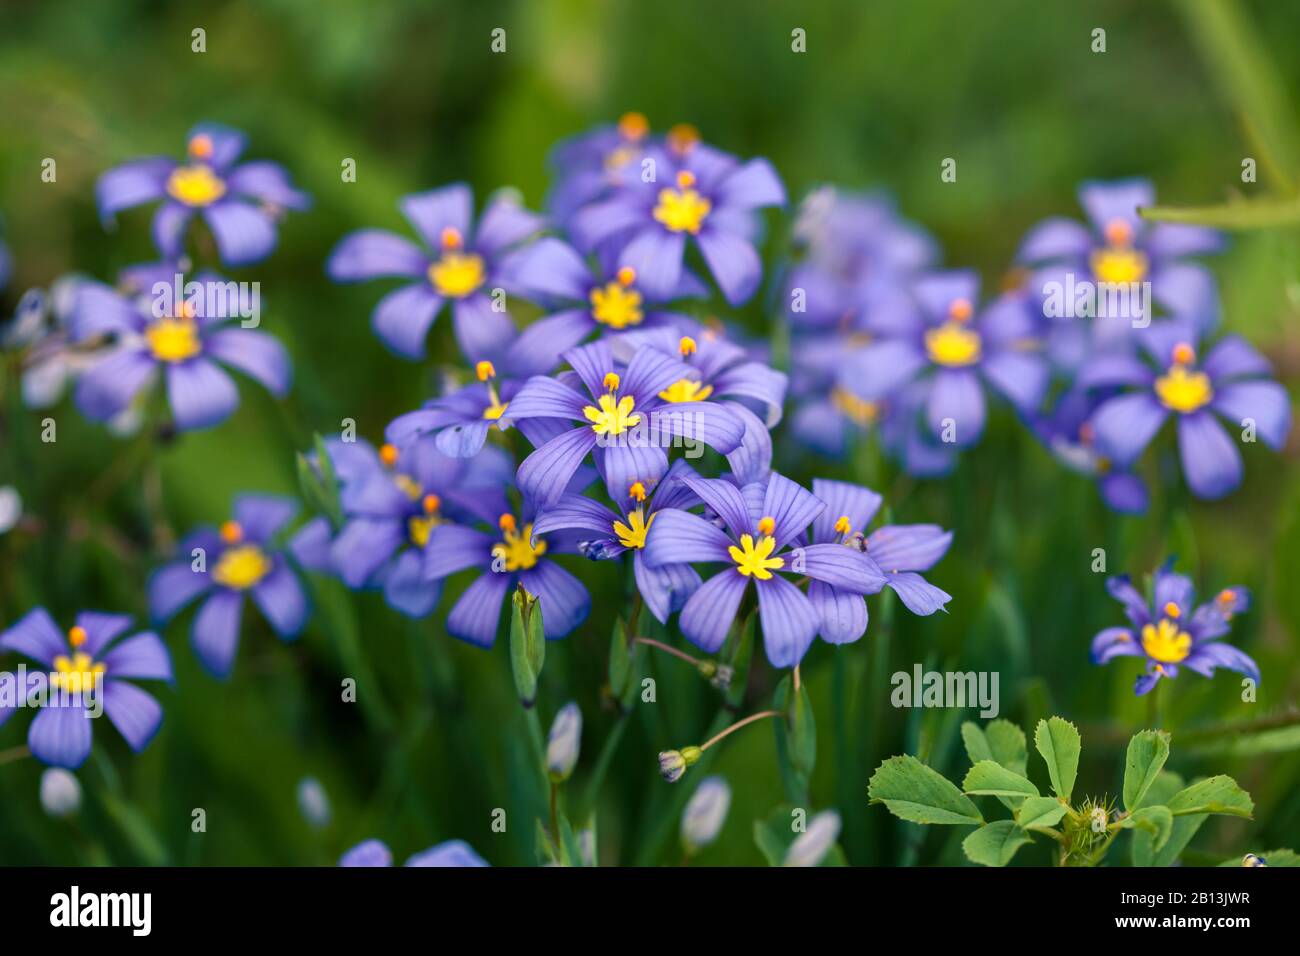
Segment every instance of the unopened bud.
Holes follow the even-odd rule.
[[[819,865],[838,839],[841,827],[841,819],[837,811],[829,810],[818,814],[809,821],[806,831],[798,836],[789,846],[782,864],[787,867],[811,867]]]
[[[672,783],[678,782],[688,767],[698,762],[702,752],[698,746],[689,746],[678,750],[660,751],[659,758],[660,771],[666,781]]]
[[[59,768],[49,768],[44,771],[40,780],[39,793],[41,805],[47,814],[53,817],[65,817],[76,813],[80,807],[82,795],[81,787],[76,777],[67,770]]]
[[[557,784],[567,780],[572,773],[579,756],[582,726],[582,716],[577,704],[571,701],[557,713],[549,733],[547,748],[547,768],[550,779]]]
[[[711,776],[704,779],[691,797],[684,811],[681,823],[681,838],[684,845],[690,850],[701,848],[713,842],[717,837],[726,819],[731,799],[731,792],[726,780],[719,776]]]

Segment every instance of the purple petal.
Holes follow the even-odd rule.
[[[1056,217],[1044,221],[1032,228],[1023,241],[1016,257],[1018,262],[1031,263],[1086,256],[1094,245],[1094,238],[1088,229],[1076,221],[1060,217]]]
[[[235,497],[232,509],[234,520],[238,523],[245,538],[257,543],[269,542],[298,512],[298,502],[293,498],[271,495],[246,494]]]
[[[45,608],[36,607],[0,635],[0,648],[14,651],[23,654],[48,667],[52,667],[55,657],[66,654],[68,649],[63,633]]]
[[[532,297],[550,297],[572,302],[585,302],[592,282],[591,270],[580,254],[569,244],[557,238],[545,237],[514,254],[502,263],[502,271],[522,294]]]
[[[1156,192],[1150,181],[1142,179],[1128,179],[1108,182],[1090,181],[1082,184],[1079,191],[1079,201],[1093,226],[1099,233],[1104,231],[1109,223],[1116,221],[1124,223],[1130,227],[1131,234],[1137,235],[1144,226],[1137,213],[1137,208],[1154,205]]]
[[[614,199],[590,204],[579,210],[569,223],[569,234],[581,251],[590,251],[600,245],[634,229],[645,226],[649,218],[645,208],[629,196],[619,196]],[[653,228],[660,232],[657,222]]]
[[[743,534],[755,532],[754,523],[744,499],[734,484],[723,479],[706,479],[692,475],[683,477],[683,482],[715,513],[720,517],[736,538]],[[680,555],[669,560],[686,560],[688,555]],[[721,552],[726,555],[726,546]],[[654,560],[652,564],[663,563]],[[726,540],[727,547],[732,542]]]
[[[709,561],[730,562],[729,551],[732,542],[721,529],[698,515],[688,512],[669,509],[655,512],[642,555],[648,567],[657,568],[672,564]]]
[[[429,248],[440,249],[443,230],[449,228],[457,231],[466,245],[470,245],[470,229],[473,200],[470,187],[462,182],[444,187],[403,197],[398,205],[402,213],[417,231]]]
[[[454,840],[445,842],[410,857],[403,866],[409,867],[485,867],[489,865],[464,841]]]
[[[417,552],[408,549],[397,556],[383,576],[383,587],[385,599],[390,606],[407,616],[416,619],[422,618],[432,612],[441,594],[441,580],[430,581],[424,577],[422,556]]]
[[[642,552],[636,552],[633,558],[634,577],[639,591],[647,608],[662,623],[666,623],[671,613],[682,608],[687,600],[701,584],[701,577],[689,564],[668,564],[654,568],[649,567]]]
[[[198,358],[184,362],[167,365],[166,374],[169,401],[177,427],[183,431],[213,426],[227,419],[238,408],[239,400],[237,388],[227,373],[205,358]]]
[[[474,248],[489,258],[507,248],[518,244],[540,232],[545,225],[545,218],[529,211],[510,198],[501,198],[491,202],[480,217],[474,240]]]
[[[1148,605],[1145,599],[1133,585],[1128,575],[1116,575],[1108,578],[1105,583],[1108,594],[1124,605],[1126,615],[1134,626],[1139,628],[1148,623],[1150,618]]]
[[[584,409],[591,403],[576,391],[553,379],[538,375],[529,379],[510,400],[508,413],[512,421],[536,417],[568,419],[585,423]]]
[[[636,481],[650,488],[668,471],[668,461],[665,451],[656,445],[633,438],[620,444],[601,445],[598,439],[597,446],[598,463],[611,497],[617,500],[622,500]],[[613,439],[619,442],[625,435]]]
[[[726,300],[731,306],[737,306],[749,300],[757,289],[762,275],[762,264],[757,252],[747,238],[715,228],[705,227],[696,238],[701,252]]]
[[[385,844],[378,840],[371,839],[354,846],[341,857],[338,864],[340,867],[359,868],[380,868],[392,866],[392,853]]]
[[[651,298],[658,301],[665,301],[671,296],[680,283],[682,272],[682,262],[685,249],[686,233],[669,232],[656,223],[640,231],[624,249],[620,257],[620,266],[631,266],[635,271],[637,285]]]
[[[913,343],[899,340],[893,340],[870,345],[847,355],[840,376],[840,382],[854,394],[867,401],[876,401],[911,381],[926,364],[926,359]]]
[[[1172,603],[1178,608],[1180,617],[1187,615],[1191,612],[1195,597],[1195,589],[1189,577],[1171,570],[1172,560],[1155,572],[1153,584],[1153,603],[1158,613],[1164,614],[1165,606]]]
[[[493,539],[482,531],[457,525],[444,524],[433,528],[426,544],[424,558],[424,575],[430,579],[439,579],[471,567],[486,567],[490,564]]]
[[[204,347],[207,354],[237,368],[260,382],[276,397],[283,397],[289,390],[292,374],[288,353],[280,342],[269,334],[241,328],[233,328],[216,332],[206,338]]]
[[[944,438],[952,423],[953,444],[958,448],[968,447],[976,443],[982,434],[985,422],[985,402],[977,374],[971,369],[940,368],[934,374],[926,410],[928,422],[935,437]]]
[[[202,214],[213,234],[223,263],[230,266],[239,266],[253,264],[267,257],[275,247],[276,233],[274,222],[266,212],[254,206],[235,200],[223,200],[203,209]]]
[[[544,636],[548,639],[564,637],[585,620],[590,610],[591,598],[585,586],[575,577],[553,561],[542,560],[534,568],[520,572],[519,580],[528,592],[538,596],[543,617]]]
[[[104,692],[104,710],[110,720],[122,735],[134,752],[141,752],[154,737],[162,722],[162,707],[153,696],[129,683],[114,680],[106,682]]]
[[[311,204],[311,197],[294,187],[284,167],[270,161],[253,161],[241,165],[230,172],[226,179],[227,185],[232,193],[254,198],[280,208],[302,210],[309,208]]]
[[[1121,627],[1110,627],[1098,632],[1092,641],[1090,654],[1094,664],[1104,664],[1114,657],[1125,656],[1145,656],[1142,648],[1134,639],[1133,634],[1129,629]]]
[[[28,744],[33,755],[40,761],[49,765],[73,769],[78,768],[90,753],[92,744],[92,722],[85,707],[79,704],[71,706],[44,706],[36,715],[29,729]]]
[[[156,633],[143,632],[121,641],[100,658],[106,666],[106,676],[110,678],[109,687],[120,678],[149,679],[168,681],[174,680],[169,652]]]
[[[759,403],[764,414],[766,427],[771,428],[778,424],[782,415],[782,408],[788,384],[788,376],[760,362],[746,362],[720,373],[713,381],[716,396],[736,397],[750,399]]]
[[[1137,460],[1165,421],[1167,412],[1148,391],[1122,395],[1104,402],[1093,415],[1092,422],[1096,437],[1096,448],[1120,468],[1127,468]]]
[[[1047,363],[1040,355],[1008,350],[992,354],[981,366],[981,370],[992,386],[1021,411],[1032,412],[1040,405],[1047,390],[1050,375]]]
[[[1253,659],[1232,645],[1216,641],[1198,645],[1180,665],[1210,678],[1217,667],[1223,667],[1249,677],[1257,683],[1262,679],[1257,663]]]
[[[1180,415],[1178,422],[1178,444],[1184,475],[1190,488],[1197,497],[1211,500],[1223,497],[1241,484],[1243,473],[1243,463],[1236,445],[1213,416],[1207,412],[1201,411],[1188,415]]]
[[[1159,258],[1179,258],[1220,253],[1226,244],[1222,233],[1210,228],[1183,224],[1157,223],[1151,227],[1145,238],[1144,247],[1151,256]]]
[[[1144,482],[1135,475],[1121,472],[1110,472],[1099,478],[1098,484],[1102,497],[1109,508],[1120,513],[1138,515],[1145,514],[1149,504],[1149,497]]]
[[[214,170],[223,171],[232,165],[242,153],[246,145],[246,136],[238,130],[222,124],[205,121],[197,124],[187,133],[187,150],[192,150],[194,140],[200,136],[207,139],[210,150],[204,159]],[[199,155],[194,151],[190,155]]]
[[[803,534],[815,518],[825,510],[826,504],[800,485],[775,471],[768,480],[762,508],[762,515],[772,517],[776,526],[773,533],[778,549],[786,543]]]
[[[867,554],[873,558],[881,568],[892,572],[901,571],[927,571],[948,551],[954,532],[943,530],[939,525],[917,524],[913,525],[892,525],[879,528],[869,536]]]
[[[1247,418],[1254,422],[1257,434],[1269,447],[1279,451],[1285,446],[1291,422],[1291,412],[1290,401],[1286,391],[1280,384],[1270,381],[1249,381],[1233,383],[1224,387],[1215,396],[1212,407],[1239,428],[1244,428]]]
[[[238,644],[243,600],[240,592],[219,588],[204,602],[195,618],[192,635],[193,648],[202,665],[216,677],[225,678],[230,674]]]
[[[933,319],[947,320],[950,308],[955,301],[962,300],[973,307],[978,301],[980,282],[978,274],[972,270],[952,270],[923,276],[914,283],[913,293],[924,312]]]
[[[791,552],[791,562],[788,566],[792,572],[802,574],[847,592],[858,594],[876,594],[886,585],[886,579],[875,560],[859,551],[841,544],[822,543],[798,547]]]
[[[552,531],[565,530],[578,530],[608,536],[612,533],[613,522],[620,519],[607,507],[589,498],[575,494],[565,494],[553,505],[538,515],[534,522],[534,534],[540,536]]]
[[[952,596],[928,582],[918,574],[911,571],[888,575],[888,584],[897,594],[904,604],[912,613],[923,616],[927,616],[943,609]]]
[[[424,252],[412,242],[388,231],[373,229],[366,229],[349,234],[340,241],[327,260],[326,271],[330,278],[337,282],[351,282],[383,277],[415,277],[424,275],[428,267],[428,259]]]
[[[733,475],[742,485],[755,482],[765,483],[770,473],[773,453],[771,436],[767,426],[746,407],[737,402],[727,402],[723,405],[743,424],[744,432],[740,443],[726,454],[728,465]]]
[[[739,447],[745,436],[745,426],[742,420],[728,408],[717,402],[677,402],[661,405],[650,412],[650,432],[664,440],[671,436],[689,442],[701,442],[723,454],[729,454]]]
[[[724,178],[717,188],[715,196],[718,206],[751,209],[776,205],[784,205],[786,201],[786,192],[779,176],[769,161],[762,158],[754,158],[738,167]]]
[[[722,646],[732,625],[736,622],[737,613],[749,579],[738,573],[733,566],[719,572],[701,585],[686,602],[679,617],[679,625],[684,635],[694,644],[709,653],[716,653]],[[668,515],[675,512],[668,512],[655,519],[656,526]]]
[[[185,233],[194,214],[194,208],[168,200],[155,211],[151,226],[151,231],[154,242],[160,252],[166,259],[173,260],[181,256],[184,250]]]
[[[634,353],[622,378],[619,394],[631,395],[639,408],[678,380],[694,375],[693,370],[674,355],[669,355],[652,346],[642,346]]]
[[[1225,380],[1235,378],[1266,376],[1273,373],[1269,361],[1242,337],[1235,335],[1228,335],[1219,340],[1207,353],[1200,368],[1217,384]]]
[[[371,325],[376,334],[387,347],[402,357],[417,359],[424,357],[427,333],[443,303],[443,299],[436,295],[426,283],[418,282],[398,289],[382,298],[372,314]]]
[[[497,633],[503,599],[513,577],[511,574],[487,571],[472,582],[453,607],[447,618],[446,626],[449,633],[458,638],[481,647],[491,647]]]
[[[476,293],[466,298],[453,300],[454,333],[464,357],[472,362],[487,358],[500,358],[519,333],[508,313],[494,309],[492,299],[484,294]]]
[[[1219,318],[1219,305],[1216,282],[1212,273],[1201,265],[1187,263],[1178,263],[1163,265],[1151,275],[1151,294],[1154,301],[1175,315],[1183,316],[1193,320],[1204,330],[1216,326]]]
[[[349,587],[355,589],[367,586],[374,576],[403,544],[405,539],[404,530],[400,520],[373,518],[357,518],[346,523],[330,547],[331,563],[341,579]]]
[[[814,639],[820,626],[819,616],[808,598],[794,585],[778,574],[768,579],[756,581],[764,643],[769,661],[777,668],[792,667],[799,663]]]
[[[879,508],[882,501],[882,496],[866,487],[846,482],[824,479],[814,479],[812,490],[814,495],[826,504],[826,509],[813,520],[813,540],[819,542],[834,541],[837,534],[834,527],[840,517],[847,517],[852,531],[864,531]]]
[[[296,574],[284,560],[277,560],[276,566],[270,573],[251,589],[251,596],[275,632],[282,638],[289,638],[297,635],[305,624],[308,614],[306,597]]]
[[[808,598],[818,616],[820,636],[829,643],[840,644],[856,641],[865,633],[868,625],[868,611],[866,602],[863,596],[838,589],[817,580],[809,583]]]
[[[594,329],[594,324],[587,312],[580,310],[568,310],[551,315],[530,324],[515,339],[506,353],[504,364],[512,375],[524,376],[548,373],[558,365],[562,354],[580,343]]]
[[[126,163],[103,174],[96,184],[96,197],[101,218],[108,222],[118,211],[162,198],[165,194],[166,181],[177,163],[166,157],[152,157]]]
[[[1074,385],[1082,389],[1109,387],[1127,385],[1148,386],[1152,383],[1154,376],[1149,366],[1137,356],[1129,353],[1105,353],[1092,355],[1081,365],[1076,374]]]
[[[71,312],[68,317],[69,330],[74,340],[81,340],[107,334],[127,334],[143,331],[145,319],[136,305],[111,288],[98,282],[86,281],[78,284],[73,295]]]
[[[154,572],[148,583],[148,595],[151,619],[160,622],[166,622],[193,600],[212,586],[211,578],[207,573],[194,571],[190,559],[186,559],[166,565]]]
[[[541,507],[554,503],[563,493],[578,467],[596,445],[598,436],[587,426],[572,429],[535,450],[520,464],[517,475],[518,486],[526,496]]]
[[[128,407],[137,394],[149,383],[158,365],[149,353],[132,347],[116,349],[85,371],[78,380],[75,395],[75,403],[82,414],[94,421],[107,421],[115,417]]]
[[[81,648],[85,653],[96,659],[100,658],[105,648],[117,637],[126,631],[131,625],[132,617],[128,615],[114,614],[87,611],[77,614],[76,625],[85,630],[85,641]]]

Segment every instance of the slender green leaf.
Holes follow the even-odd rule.
[[[884,803],[890,811],[902,819],[917,823],[928,824],[977,825],[984,821],[974,803],[946,778],[911,755],[904,755],[887,758],[872,776],[867,791],[872,803]]]
[[[1237,200],[1222,204],[1194,207],[1159,206],[1141,209],[1143,218],[1155,221],[1206,226],[1226,230],[1246,230],[1289,227],[1300,223],[1300,199],[1269,199]]]
[[[1046,763],[1054,792],[1068,802],[1071,797],[1076,777],[1081,748],[1080,736],[1074,725],[1062,718],[1056,716],[1038,722],[1035,734],[1036,748]]]

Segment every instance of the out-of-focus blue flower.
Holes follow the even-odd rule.
[[[429,435],[443,454],[457,458],[472,458],[482,450],[491,431],[506,432],[513,424],[508,412],[509,404],[522,385],[522,375],[537,374],[537,368],[527,368],[517,371],[512,364],[499,376],[495,363],[481,359],[475,366],[476,382],[459,387],[425,403],[421,408],[397,417],[387,427],[385,436],[390,443],[401,445],[423,435]]]
[[[409,867],[485,867],[489,865],[465,841],[453,840],[444,842],[410,857],[403,866]],[[386,844],[376,838],[362,842],[349,850],[339,859],[340,867],[379,868],[392,866],[392,854]]]
[[[125,294],[97,282],[85,281],[78,283],[68,324],[73,342],[111,343],[106,355],[80,373],[75,393],[76,406],[90,419],[104,422],[122,414],[162,373],[175,425],[182,430],[210,427],[227,419],[239,405],[238,387],[221,366],[228,365],[258,380],[278,398],[288,393],[292,377],[289,356],[277,339],[266,333],[235,324],[230,299],[203,291],[176,303],[166,303],[147,293]],[[226,289],[225,280],[212,275],[199,275],[196,280],[201,290]]]
[[[1215,419],[1216,415],[1277,451],[1284,445],[1291,421],[1290,403],[1284,387],[1268,378],[1272,371],[1268,361],[1241,337],[1231,335],[1221,338],[1201,359],[1198,353],[1200,328],[1192,321],[1168,320],[1154,323],[1136,336],[1143,353],[1114,352],[1095,355],[1080,368],[1075,387],[1121,389],[1120,393],[1103,401],[1089,420],[1097,450],[1121,470],[1132,467],[1171,414],[1176,418],[1179,450],[1184,477],[1195,496],[1205,499],[1219,499],[1239,487],[1243,478],[1243,461],[1235,441]]]
[[[841,829],[841,818],[837,811],[828,810],[817,814],[808,822],[806,830],[798,835],[788,848],[781,866],[788,867],[807,867],[818,866],[834,846]]]
[[[276,539],[297,512],[297,503],[287,498],[248,494],[235,498],[232,518],[219,528],[201,527],[181,542],[177,560],[154,571],[148,583],[150,614],[157,621],[165,623],[198,597],[205,597],[194,619],[191,635],[193,648],[202,665],[213,675],[223,679],[230,674],[238,645],[245,595],[249,596],[278,636],[286,640],[297,636],[308,619],[308,603],[299,578]],[[314,528],[309,524],[287,544],[291,554]]]
[[[1194,587],[1187,577],[1172,571],[1172,559],[1154,574],[1153,597],[1149,603],[1125,575],[1107,578],[1106,587],[1111,596],[1123,604],[1131,626],[1105,628],[1094,637],[1091,648],[1092,663],[1102,664],[1121,656],[1142,657],[1146,671],[1136,679],[1135,692],[1140,697],[1153,689],[1162,677],[1175,678],[1183,667],[1210,678],[1218,667],[1224,667],[1260,682],[1260,672],[1255,661],[1237,648],[1219,640],[1228,634],[1233,616],[1249,609],[1249,591],[1238,586],[1223,589],[1212,599],[1196,607]]]
[[[1116,512],[1139,515],[1146,513],[1149,497],[1145,482],[1129,470],[1119,468],[1097,450],[1094,429],[1089,420],[1099,404],[1114,393],[1114,389],[1106,389],[1099,395],[1090,393],[1087,389],[1073,388],[1061,394],[1048,414],[1029,419],[1033,432],[1055,457],[1069,468],[1094,480],[1106,505]]]
[[[129,162],[104,173],[97,182],[96,193],[101,218],[110,223],[118,212],[142,204],[163,200],[153,219],[153,239],[162,256],[171,260],[183,255],[186,229],[195,214],[201,215],[211,231],[223,263],[229,266],[249,265],[265,259],[275,248],[277,224],[285,209],[306,210],[311,206],[310,197],[295,188],[283,166],[266,160],[236,164],[245,147],[247,138],[239,131],[213,123],[201,123],[188,133],[185,160],[180,163],[168,157],[152,157]]]
[[[386,346],[402,357],[417,359],[425,355],[425,339],[434,320],[447,303],[451,303],[456,340],[468,361],[501,360],[518,333],[509,313],[494,300],[496,290],[512,291],[501,267],[504,254],[541,231],[545,221],[521,207],[513,197],[501,197],[490,202],[475,225],[472,220],[473,194],[466,184],[453,185],[404,197],[398,205],[420,238],[422,246],[386,230],[364,229],[345,236],[331,254],[325,270],[335,282],[354,282],[380,278],[414,279],[380,300],[371,316],[374,331]]]
[[[642,160],[643,169],[653,168],[653,180],[635,177],[605,199],[588,204],[571,216],[568,232],[583,252],[608,246],[619,247],[618,265],[633,267],[639,288],[662,300],[674,295],[680,286],[688,237],[693,239],[729,305],[739,305],[755,294],[762,276],[762,264],[753,244],[759,227],[756,211],[764,207],[784,205],[787,196],[780,178],[766,159],[742,161],[697,141],[694,136],[681,136],[663,146],[649,145]]]
[[[688,801],[681,820],[681,840],[688,852],[693,852],[715,842],[726,820],[731,801],[731,790],[724,777],[713,775],[702,780]]]
[[[552,781],[558,783],[567,780],[572,773],[580,754],[582,729],[582,714],[576,702],[568,702],[556,715],[549,732],[546,753],[547,772]]]
[[[162,721],[162,707],[153,696],[135,686],[131,680],[173,680],[170,656],[157,634],[144,631],[122,639],[131,624],[131,616],[82,611],[66,634],[60,630],[45,608],[37,607],[0,635],[0,649],[15,651],[39,663],[46,671],[0,674],[0,725],[23,706],[38,709],[28,733],[28,744],[34,757],[49,765],[73,769],[79,767],[91,753],[93,720],[100,708],[135,752],[143,750],[155,735]]]
[[[547,200],[547,209],[557,222],[565,223],[577,209],[633,182],[641,173],[641,161],[647,147],[660,139],[651,136],[649,122],[642,113],[628,111],[620,117],[617,124],[601,126],[560,142],[552,151],[548,161],[553,177],[553,185]]]
[[[42,773],[39,788],[39,796],[43,810],[51,817],[66,817],[77,813],[81,806],[82,794],[80,783],[71,772],[60,767],[49,767]]]
[[[0,293],[7,287],[12,275],[13,264],[12,257],[7,245],[5,244],[3,234],[3,219],[0,219]]]
[[[305,777],[299,782],[296,793],[299,810],[306,821],[315,828],[322,828],[328,826],[332,813],[327,793],[319,780],[313,777]]]

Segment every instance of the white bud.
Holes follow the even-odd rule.
[[[563,782],[571,775],[579,756],[581,739],[582,723],[581,713],[576,703],[570,702],[557,713],[549,733],[547,748],[547,769],[552,782]]]
[[[0,486],[0,534],[6,533],[16,525],[22,513],[22,504],[20,495],[12,485]]]
[[[705,778],[699,785],[687,804],[681,820],[681,838],[684,845],[693,850],[709,845],[716,839],[727,817],[731,800],[731,791],[724,778],[715,775]]]
[[[65,817],[76,813],[80,808],[82,793],[80,784],[72,772],[59,768],[48,768],[42,774],[39,791],[41,804],[46,813],[53,817]]]
[[[818,814],[809,821],[806,832],[799,835],[793,842],[788,849],[782,865],[788,867],[810,867],[819,865],[839,837],[841,826],[841,817],[836,811],[828,810]]]
[[[299,783],[297,789],[297,802],[303,817],[312,827],[321,828],[328,826],[331,819],[331,807],[326,793],[321,783],[315,777],[305,777]]]

